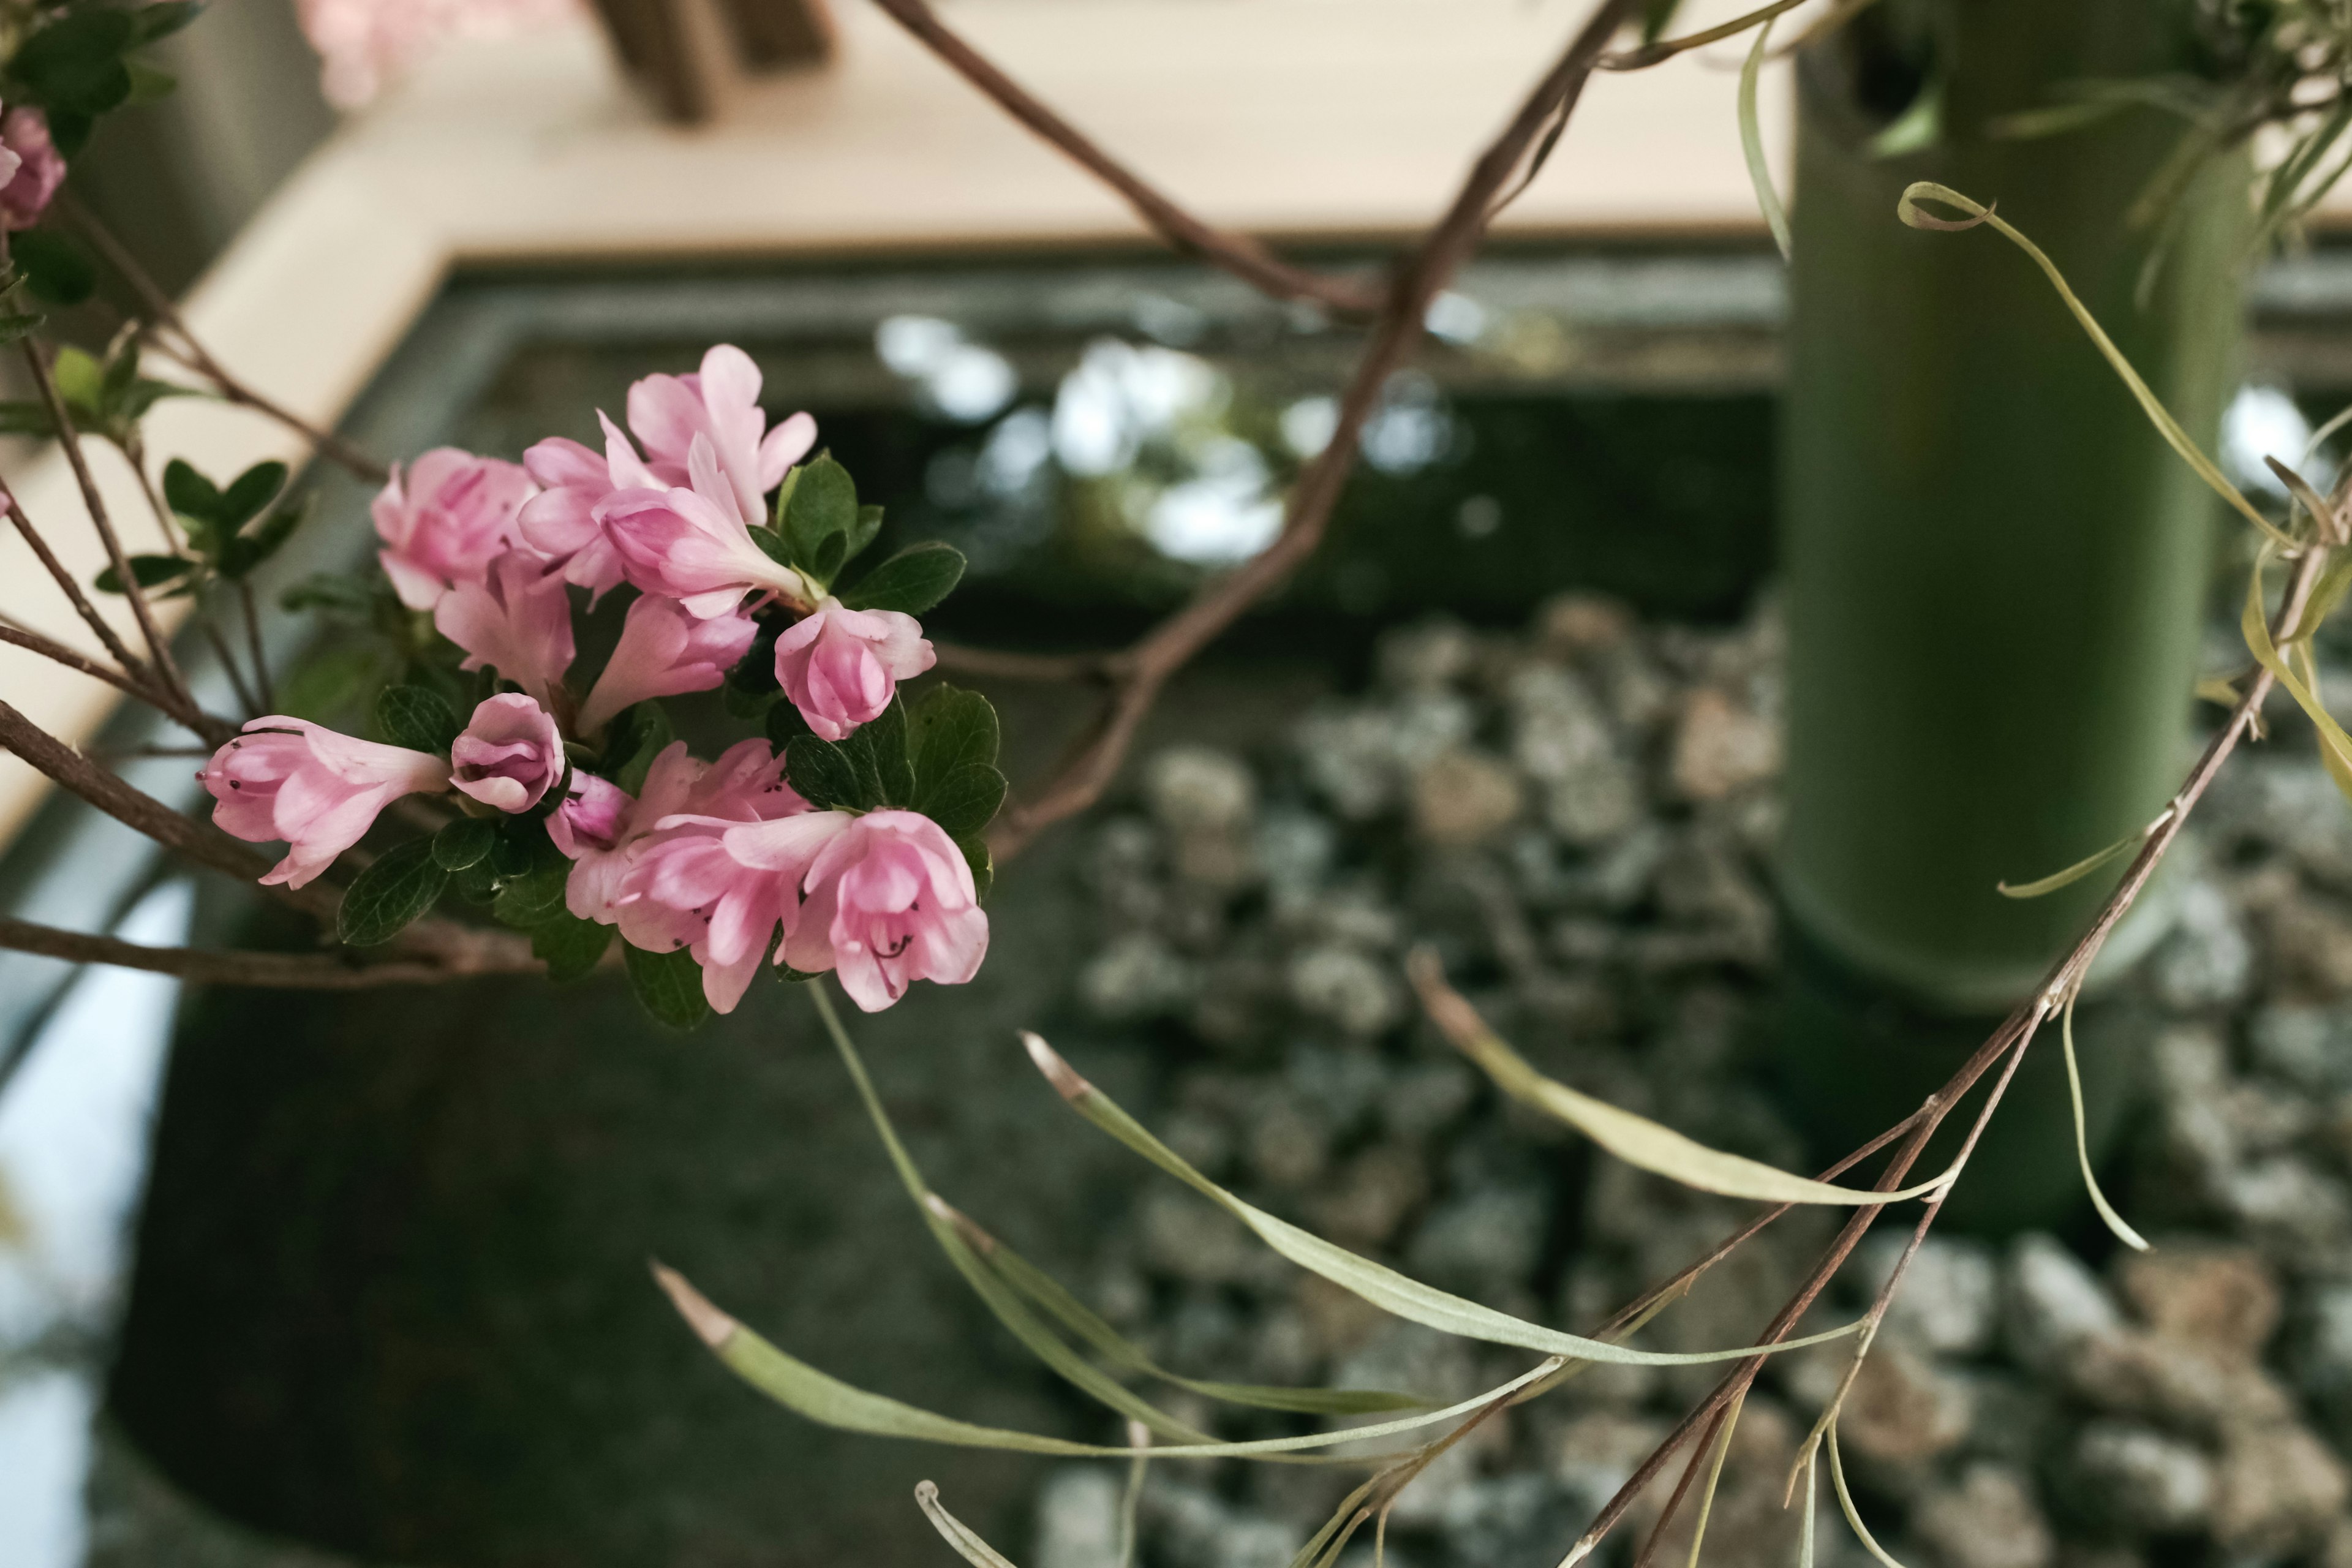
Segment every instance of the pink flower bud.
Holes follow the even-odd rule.
[[[799,573],[771,559],[754,542],[717,466],[709,438],[697,436],[689,454],[691,486],[616,490],[593,509],[628,580],[647,593],[680,600],[697,617],[714,618],[735,611],[747,592],[763,589],[802,605],[814,595]]]
[[[619,642],[580,710],[579,729],[593,735],[622,710],[643,700],[716,688],[744,656],[757,634],[757,624],[749,616],[738,614],[701,620],[688,613],[678,601],[646,595],[630,606]]]
[[[53,143],[44,110],[32,107],[16,107],[0,116],[0,148],[7,158],[0,166],[0,226],[14,231],[29,227],[39,220],[67,174],[67,163]]]
[[[864,1012],[881,1011],[895,1003],[916,979],[959,984],[972,979],[987,950],[987,916],[978,906],[974,879],[963,855],[935,822],[917,813],[889,809],[863,815],[826,843],[805,874],[804,900],[788,931],[779,961],[803,972],[835,971],[845,991]]]
[[[274,715],[250,721],[243,734],[219,748],[198,777],[216,801],[214,822],[224,830],[247,841],[285,840],[289,854],[260,880],[299,888],[311,880],[365,834],[382,810],[394,800],[414,792],[440,790],[450,783],[450,764],[436,755],[347,737],[303,720]]]
[[[527,472],[518,465],[444,447],[426,451],[403,471],[397,467],[370,508],[377,532],[386,544],[378,558],[404,604],[414,609],[432,609],[453,585],[480,582],[491,561],[510,547],[518,510],[533,489]]]
[[[658,374],[643,378],[630,387],[626,407],[629,426],[644,446],[650,465],[665,485],[690,484],[691,451],[697,438],[707,440],[725,485],[703,491],[713,501],[728,501],[747,524],[763,521],[762,496],[781,483],[787,470],[814,446],[815,421],[805,413],[795,414],[769,431],[759,400],[762,377],[751,358],[737,347],[721,344],[706,353],[698,374],[680,376]]]
[[[619,922],[627,875],[646,849],[656,828],[686,816],[736,821],[764,820],[808,811],[809,805],[782,778],[784,762],[761,739],[739,742],[710,764],[691,758],[683,742],[672,742],[654,760],[639,798],[620,807],[609,832],[600,831],[597,819],[613,807],[609,801],[582,804],[592,830],[583,832],[562,821],[572,807],[570,800],[550,823],[551,837],[576,863],[566,886],[567,907],[577,917],[612,925]],[[675,944],[645,942],[650,951]],[[613,788],[601,780],[591,780],[593,787]]]
[[[775,674],[786,695],[819,738],[835,742],[880,714],[892,700],[898,683],[930,669],[937,657],[916,618],[898,611],[851,611],[828,595],[814,611],[780,635],[775,647]]]
[[[562,777],[568,765],[555,721],[533,699],[515,692],[493,696],[478,705],[465,731],[452,743],[452,786],[476,800],[507,813],[519,813],[535,806]]]
[[[563,799],[546,820],[548,837],[565,856],[577,861],[586,855],[609,853],[620,845],[635,802],[626,792],[604,778],[573,769]]]
[[[575,653],[570,603],[562,576],[532,554],[515,549],[495,558],[476,581],[462,583],[443,595],[433,613],[436,628],[467,654],[459,668],[468,671],[488,667],[531,695],[541,706],[551,706]]]

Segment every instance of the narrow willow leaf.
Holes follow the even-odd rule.
[[[2315,701],[2325,710],[2325,697],[2315,653],[2310,640],[2303,640],[2292,644],[2284,650],[2291,664],[2298,672]],[[2328,748],[2321,747],[2321,760],[2329,776],[2347,797],[2352,797],[2352,763]]]
[[[1758,87],[1772,26],[1772,18],[1768,18],[1759,28],[1741,70],[1738,94],[1738,130],[1746,162],[1758,203],[1785,263],[1792,259],[1792,238],[1788,216],[1773,184],[1765,153],[1758,109]]]
[[[1176,1421],[1118,1384],[1080,1357],[1037,1319],[1029,1305],[1034,1302],[1123,1368],[1232,1402],[1307,1414],[1360,1414],[1383,1410],[1427,1408],[1427,1402],[1395,1395],[1349,1391],[1265,1389],[1192,1382],[1163,1371],[1049,1277],[1020,1258],[929,1189],[922,1173],[904,1147],[826,991],[820,985],[809,993],[902,1184],[917,1205],[938,1245],[1000,1321],[1050,1368],[1105,1405],[1165,1437],[1191,1443],[1213,1441],[1209,1435]]]
[[[1013,1564],[946,1510],[939,1500],[937,1485],[927,1479],[919,1483],[914,1491],[918,1504],[940,1535],[974,1568],[1017,1568]]]
[[[1878,1543],[1861,1518],[1853,1501],[1843,1467],[1838,1443],[1836,1427],[1833,1423],[1828,1431],[1827,1441],[1832,1479],[1841,1506],[1849,1525],[1868,1552],[1885,1568],[1904,1568],[1904,1564],[1894,1558]]]
[[[1323,1526],[1294,1555],[1286,1568],[1318,1568],[1327,1555],[1336,1554],[1339,1547],[1332,1542],[1336,1535],[1345,1541],[1342,1532],[1384,1478],[1376,1474],[1345,1497]]]
[[[1816,1506],[1819,1484],[1816,1460],[1809,1454],[1803,1465],[1802,1480],[1804,1494],[1800,1539],[1799,1568],[1814,1568]]]
[[[1132,1568],[1139,1542],[1139,1507],[1150,1462],[1147,1453],[1139,1452],[1129,1465],[1128,1480],[1120,1502],[1118,1546],[1115,1568]],[[1131,1445],[1141,1450],[1149,1447],[1149,1434],[1131,1422],[1128,1435]]]
[[[1156,1165],[1230,1211],[1282,1257],[1401,1318],[1465,1338],[1534,1350],[1559,1356],[1614,1364],[1666,1365],[1710,1364],[1782,1352],[1845,1337],[1863,1326],[1858,1321],[1805,1338],[1723,1351],[1683,1353],[1646,1352],[1550,1330],[1443,1291],[1361,1257],[1252,1205],[1213,1183],[1138,1123],[1112,1100],[1069,1068],[1039,1036],[1024,1031],[1022,1037],[1038,1068],[1079,1114]]]
[[[2025,252],[2054,287],[2066,306],[2168,445],[2223,500],[2273,542],[2293,552],[2302,545],[2266,519],[2189,437],[2072,289],[2053,262],[2031,240],[1989,208],[1947,186],[1931,182],[1916,182],[1906,189],[1898,204],[1898,217],[1911,226],[1936,230],[1987,223]],[[1942,203],[1971,215],[1970,222],[1958,226],[1924,212],[1917,204],[1927,199]]]
[[[2347,552],[2330,560],[2324,569],[2287,639],[2291,643],[2306,642],[2325,621],[2340,606],[2352,584],[2352,552]]]
[[[1130,1458],[1139,1451],[1134,1447],[1087,1444],[961,1421],[856,1388],[796,1360],[717,1308],[676,1272],[656,1264],[655,1275],[679,1311],[719,1359],[747,1383],[805,1418],[840,1430],[951,1446],[1078,1458]],[[1412,1417],[1334,1432],[1240,1442],[1162,1446],[1147,1450],[1153,1458],[1223,1458],[1294,1453],[1377,1438],[1456,1420],[1545,1376],[1558,1363],[1549,1359],[1520,1376],[1452,1406]]]
[[[2293,501],[2311,518],[2317,537],[2330,542],[2340,541],[2341,530],[2333,508],[2316,493],[2302,475],[2273,456],[2266,455],[2263,462],[2287,490]]]
[[[2066,868],[2034,881],[2014,886],[2004,881],[1996,884],[1996,891],[2011,900],[2030,900],[2053,892],[2085,878],[2135,851],[2147,838],[2170,820],[2173,812],[2169,807],[2146,827],[2125,837]]]
[[[2116,1237],[2136,1250],[2148,1251],[2149,1243],[2115,1210],[2095,1178],[2087,1152],[2086,1117],[2073,1025],[2076,997],[2070,993],[2062,1017],[2062,1042],[2070,1090],[2079,1163],[2085,1186],[2101,1218]]]
[[[1744,1404],[1744,1391],[1731,1401],[1718,1440],[1716,1445],[1695,1525],[1686,1568],[1698,1568],[1706,1531],[1727,1454]]]
[[[1581,1093],[1541,1074],[1495,1035],[1471,1005],[1444,983],[1434,957],[1425,951],[1414,953],[1408,967],[1428,1013],[1443,1033],[1511,1097],[1571,1125],[1623,1162],[1701,1191],[1773,1203],[1871,1206],[1922,1197],[1944,1187],[1953,1172],[1908,1188],[1885,1192],[1852,1189],[1800,1176],[1754,1160],[1712,1149],[1663,1125]]]
[[[2263,603],[2263,576],[2273,552],[2267,545],[2258,555],[2250,575],[2248,594],[2241,622],[2242,634],[2256,658],[2301,707],[2318,731],[2323,758],[2348,798],[2352,798],[2352,785],[2346,783],[2352,775],[2352,739],[2323,706],[2317,696],[2281,656],[2272,638]]]

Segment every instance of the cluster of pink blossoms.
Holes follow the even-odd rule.
[[[838,742],[889,709],[898,683],[930,668],[935,656],[911,614],[845,607],[808,574],[776,560],[752,535],[766,521],[763,500],[814,447],[815,423],[803,413],[768,427],[757,367],[739,348],[711,349],[697,374],[648,376],[629,389],[625,431],[603,416],[604,452],[557,437],[531,447],[520,466],[446,448],[427,452],[394,476],[372,506],[383,569],[404,605],[423,613],[464,655],[461,669],[493,669],[503,689],[479,703],[445,755],[356,739],[284,715],[255,719],[199,775],[216,801],[215,821],[237,837],[290,845],[265,881],[302,886],[358,841],[386,806],[405,795],[457,791],[472,816],[535,813],[572,867],[563,891],[572,916],[611,927],[646,952],[691,952],[711,1007],[730,1012],[764,961],[808,973],[830,971],[865,1011],[888,1007],[914,980],[968,982],[984,956],[989,931],[965,854],[932,819],[910,809],[817,810],[785,781],[783,755],[764,740],[747,740],[706,763],[675,742],[657,753],[635,795],[573,763],[635,703],[719,687],[752,647],[762,617],[794,617],[774,637],[775,680],[814,736]],[[637,590],[614,653],[583,695],[566,684],[574,656],[571,587],[595,600],[625,583]]]

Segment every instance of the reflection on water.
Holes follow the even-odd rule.
[[[142,1187],[148,1155],[148,1131],[180,985],[169,977],[125,970],[93,968],[83,972],[48,1022],[0,1101],[0,1562],[11,1568],[76,1568],[89,1545],[83,1495],[92,1448],[90,1424],[102,1373],[99,1355],[126,1284],[128,1225]],[[150,945],[177,945],[186,941],[194,896],[186,883],[171,883],[146,897],[120,926],[119,935]]]

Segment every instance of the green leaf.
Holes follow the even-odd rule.
[[[882,804],[894,806],[911,806],[914,798],[915,780],[906,709],[896,694],[882,712],[855,733],[866,742],[876,770]]]
[[[374,712],[378,729],[391,744],[445,756],[463,728],[456,713],[438,693],[419,685],[397,685],[386,688],[378,697]]]
[[[498,879],[488,858],[474,865],[451,872],[451,883],[460,897],[476,905],[486,905],[494,900],[498,889]]]
[[[220,493],[219,506],[214,516],[225,530],[235,531],[260,513],[285,485],[289,471],[287,464],[271,459],[251,466]]]
[[[753,542],[767,557],[780,565],[792,566],[793,563],[790,546],[780,532],[769,526],[753,526],[749,531]]]
[[[928,795],[920,810],[951,837],[959,840],[981,834],[993,819],[1007,792],[1005,776],[992,766],[975,764],[958,768]]]
[[[983,837],[975,836],[957,840],[957,847],[963,855],[974,879],[976,899],[985,901],[992,883],[992,857]]]
[[[120,342],[105,363],[100,386],[101,406],[110,412],[116,408],[139,377],[140,352],[137,339],[131,338]]]
[[[767,708],[764,712],[764,731],[773,751],[784,751],[794,737],[814,734],[805,719],[790,701],[780,701]]]
[[[59,395],[74,414],[100,415],[104,403],[104,369],[95,358],[80,349],[69,345],[60,348],[50,366],[52,381]]]
[[[316,609],[359,616],[370,615],[382,593],[381,580],[340,573],[317,573],[289,587],[279,597],[280,607],[295,613]]]
[[[1698,1352],[1648,1352],[1560,1332],[1436,1289],[1355,1254],[1251,1205],[1213,1183],[1137,1122],[1098,1089],[1081,1078],[1038,1037],[1025,1031],[1022,1037],[1036,1066],[1079,1115],[1236,1216],[1277,1254],[1397,1317],[1466,1339],[1519,1347],[1574,1360],[1613,1364],[1677,1365],[1708,1364],[1784,1352],[1851,1335],[1863,1326],[1858,1321],[1822,1333],[1779,1341],[1770,1345]]]
[[[142,41],[134,12],[86,5],[42,26],[20,46],[7,66],[24,98],[46,109],[95,116],[118,108],[131,93],[131,82],[120,57]]]
[[[856,524],[847,536],[845,560],[853,560],[871,544],[880,530],[884,518],[884,509],[878,505],[864,505],[859,508]]]
[[[497,895],[492,910],[494,917],[508,926],[527,930],[536,928],[565,911],[565,892],[572,863],[541,837],[534,844],[546,846],[528,870],[505,881]]]
[[[94,128],[94,116],[82,112],[52,108],[47,115],[51,140],[61,155],[70,160],[79,155]]]
[[[277,509],[258,527],[228,537],[219,555],[219,570],[233,579],[241,578],[275,554],[310,514],[307,503],[298,503]]]
[[[851,609],[891,610],[917,616],[931,609],[950,593],[964,574],[966,563],[961,552],[945,542],[932,542],[909,547],[887,559],[838,596]]]
[[[198,563],[189,557],[160,554],[134,554],[128,558],[133,579],[143,589],[176,581],[194,569]],[[121,576],[110,563],[97,574],[93,583],[100,591],[120,595],[124,591]]]
[[[435,861],[446,870],[458,871],[478,865],[488,856],[497,836],[496,826],[486,818],[460,817],[439,829],[432,840]]]
[[[0,401],[0,434],[49,437],[55,434],[55,426],[45,402],[23,400]]]
[[[184,460],[175,458],[167,462],[163,475],[163,493],[169,509],[184,518],[211,523],[219,521],[225,509],[223,493],[211,480]]]
[[[942,684],[934,687],[908,710],[909,741],[916,773],[914,802],[919,810],[949,775],[968,765],[994,765],[1000,744],[999,721],[992,705],[977,692]]]
[[[43,326],[48,318],[39,313],[0,313],[0,345],[13,343],[22,340]],[[45,408],[40,413],[39,431],[47,433],[50,426]]]
[[[827,534],[818,544],[814,560],[809,563],[808,574],[823,583],[830,584],[847,558],[848,534],[840,532]]]
[[[786,775],[795,791],[815,806],[865,809],[868,806],[857,767],[841,747],[809,734],[793,738],[786,748]]]
[[[709,1009],[702,989],[700,969],[689,952],[683,948],[666,953],[655,953],[624,942],[625,968],[639,1002],[656,1021],[679,1030],[692,1029],[707,1016]]]
[[[821,454],[798,470],[798,477],[780,498],[780,517],[783,536],[790,547],[793,563],[829,582],[829,578],[814,570],[827,537],[849,535],[858,527],[859,511],[855,485],[847,470],[827,454]]]
[[[131,90],[125,107],[135,107],[161,101],[175,91],[179,82],[174,75],[142,59],[128,58],[123,62],[131,82]]]
[[[284,714],[324,723],[342,717],[359,707],[363,697],[385,678],[387,661],[380,649],[364,644],[344,643],[312,653],[300,661],[278,686],[278,709]]]
[[[549,979],[561,984],[583,977],[596,969],[615,934],[614,928],[574,917],[566,912],[544,921],[531,931],[532,952],[547,963]]]
[[[357,877],[344,895],[338,914],[338,933],[344,943],[354,946],[376,945],[388,941],[430,909],[447,883],[449,873],[435,860],[432,841],[417,838],[388,850]]]
[[[1412,954],[1407,967],[1428,1014],[1443,1034],[1513,1099],[1570,1125],[1622,1162],[1700,1191],[1769,1203],[1867,1207],[1928,1196],[1943,1188],[1958,1173],[1957,1164],[1937,1178],[1897,1191],[1875,1191],[1845,1187],[1797,1175],[1755,1160],[1710,1148],[1657,1122],[1583,1094],[1541,1074],[1496,1036],[1467,1002],[1446,984],[1434,955],[1424,950]]]
[[[612,781],[630,795],[642,794],[651,767],[659,755],[676,739],[667,710],[657,700],[635,704],[622,717],[625,731],[615,725],[616,733],[608,743],[606,757]]]
[[[24,269],[27,289],[34,297],[52,306],[68,307],[86,301],[97,289],[96,264],[78,242],[59,232],[37,228],[16,233],[11,242],[11,254]]]

